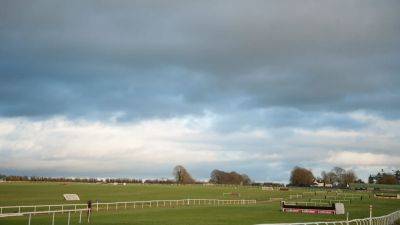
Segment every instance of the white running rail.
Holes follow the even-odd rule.
[[[293,223],[282,223],[260,224],[257,225],[391,225],[395,223],[396,221],[400,219],[400,210],[394,212],[387,215],[376,217],[371,217],[367,218],[357,219],[342,221],[335,221],[315,222]]]
[[[256,200],[231,200],[209,199],[180,199],[178,200],[159,200],[137,201],[106,202],[96,202],[92,203],[92,210],[98,211],[101,210],[112,210],[125,209],[128,207],[138,208],[161,207],[177,206],[194,205],[235,205],[256,204]],[[0,206],[0,216],[4,214],[16,213],[33,212],[31,213],[56,210],[62,212],[73,210],[87,209],[87,204],[58,204],[54,205],[32,205],[10,206]]]
[[[44,211],[30,212],[14,213],[10,213],[0,214],[0,220],[1,218],[10,217],[14,217],[27,216],[28,220],[27,225],[31,225],[32,217],[36,215],[43,214],[47,214],[52,215],[51,218],[51,224],[54,225],[55,223],[55,215],[58,214],[67,214],[67,225],[71,225],[71,213],[75,213],[79,212],[79,216],[78,223],[81,224],[82,222],[82,217],[84,212],[88,213],[87,214],[87,220],[88,224],[90,222],[90,218],[91,212],[89,209],[85,208],[85,209],[70,210],[66,210],[60,211],[62,210]]]

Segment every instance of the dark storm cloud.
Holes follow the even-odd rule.
[[[227,115],[234,110],[246,118],[242,120],[244,124],[251,124],[252,110],[271,111],[278,108],[277,113],[270,112],[269,120],[261,122],[272,125],[305,125],[298,121],[310,116],[324,119],[304,124],[314,126],[362,126],[344,116],[328,117],[321,114],[328,112],[347,112],[357,110],[371,111],[395,117],[400,116],[400,75],[400,40],[400,3],[396,1],[333,1],[329,2],[311,1],[229,1],[197,2],[175,1],[166,3],[162,1],[89,1],[85,2],[61,1],[2,1],[0,9],[0,114],[5,117],[24,116],[35,118],[62,115],[71,117],[106,118],[121,112],[119,120],[133,120],[155,117],[172,117],[209,111]]]

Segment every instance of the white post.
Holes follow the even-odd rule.
[[[70,225],[70,216],[71,212],[69,210],[68,215],[68,220],[67,224]]]
[[[88,215],[87,222],[90,223],[91,210],[88,210]]]
[[[63,210],[64,206],[62,204],[61,207],[61,211],[63,215]]]
[[[118,208],[118,203],[116,203],[116,208],[115,208],[117,212]]]
[[[32,214],[30,212],[29,216],[28,225],[31,225],[31,218]]]
[[[99,209],[99,204],[97,200],[96,207],[96,211],[100,210]]]
[[[346,224],[349,225],[349,212],[347,212],[346,217]]]
[[[52,219],[52,225],[54,225],[55,216],[55,212],[53,212]]]
[[[371,204],[369,208],[370,212],[369,224],[372,225],[372,206]]]
[[[81,224],[82,220],[82,210],[80,210],[79,220],[79,224]]]

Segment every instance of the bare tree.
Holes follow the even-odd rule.
[[[291,172],[290,183],[295,186],[309,186],[314,183],[315,178],[311,170],[309,170],[305,168],[297,167],[296,165]]]
[[[188,184],[195,183],[195,181],[191,176],[189,173],[183,166],[179,165],[175,167],[173,171],[173,174],[177,183],[180,184]]]
[[[244,185],[248,185],[252,183],[251,179],[250,178],[247,174],[243,174],[241,175],[242,179],[242,184]]]
[[[331,172],[333,171],[327,172],[323,171],[321,174],[322,179],[324,183],[324,185],[329,184],[333,184],[336,180],[337,182],[337,177],[335,173]]]
[[[357,179],[357,177],[354,171],[352,170],[346,170],[340,167],[334,167],[331,171],[327,173],[324,170],[321,175],[326,185],[328,183],[332,184],[337,183],[337,185],[344,187],[348,186],[349,184],[354,183]]]
[[[344,178],[346,171],[346,170],[340,167],[334,167],[331,172],[335,174],[336,176],[336,180],[334,181],[340,183],[338,184],[343,184],[344,182]]]
[[[343,174],[343,176],[342,185],[347,186],[352,183],[356,182],[357,178],[357,177],[354,171],[353,170],[349,170],[347,171]]]

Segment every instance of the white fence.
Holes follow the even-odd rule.
[[[289,199],[296,199],[301,198],[304,196],[300,194],[295,194],[297,195],[289,195]]]
[[[26,212],[18,213],[10,213],[0,214],[0,219],[2,218],[9,217],[13,217],[28,216],[28,225],[31,225],[32,217],[33,216],[40,214],[48,214],[52,215],[51,224],[54,225],[55,223],[55,216],[57,213],[64,214],[64,213],[68,215],[67,220],[67,225],[70,225],[71,221],[71,213],[78,213],[79,211],[79,216],[78,223],[81,224],[82,222],[82,216],[83,212],[87,212],[87,222],[90,222],[90,215],[91,213],[89,209],[85,208],[86,209],[66,210],[62,210],[64,211],[59,210],[49,211]]]
[[[351,201],[349,200],[343,199],[337,200],[321,199],[310,199],[311,202],[326,202],[330,204],[337,203],[351,203]]]
[[[96,211],[103,210],[117,210],[122,208],[125,209],[128,207],[138,208],[161,207],[183,206],[188,205],[237,205],[252,204],[256,204],[256,200],[230,200],[208,199],[181,199],[179,200],[160,200],[138,201],[114,202],[96,202],[92,203],[92,209]],[[66,211],[87,209],[87,204],[57,204],[55,205],[33,205],[11,206],[4,206],[0,207],[0,216],[4,214],[21,213],[31,212],[31,213],[47,211],[60,211],[61,213]]]
[[[315,222],[293,223],[284,223],[264,224],[257,224],[260,225],[391,225],[395,223],[395,221],[399,220],[400,218],[400,210],[390,213],[390,214],[378,217],[372,217],[360,219],[347,220],[343,221],[335,221]]]
[[[331,204],[324,202],[285,202],[285,205],[298,205],[313,206],[330,206]]]

